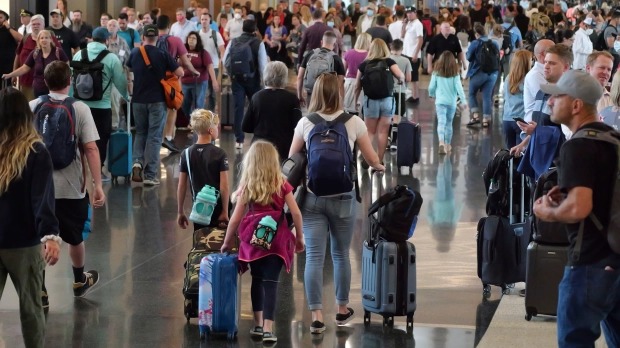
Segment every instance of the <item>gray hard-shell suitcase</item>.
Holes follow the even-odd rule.
[[[533,316],[542,315],[557,315],[559,284],[563,276],[565,267],[568,260],[568,246],[542,244],[532,241],[529,245],[527,250],[526,291],[525,301],[526,313],[525,319],[529,321]]]
[[[399,243],[388,242],[371,235],[370,226],[368,236],[364,242],[362,256],[362,282],[361,286],[362,296],[362,304],[364,308],[364,322],[367,326],[370,322],[371,313],[382,315],[384,319],[383,326],[394,326],[394,316],[407,316],[407,330],[413,329],[413,319],[417,304],[416,299],[416,255],[415,246],[407,241]],[[377,172],[372,174],[371,179],[372,188],[372,178],[382,174]]]

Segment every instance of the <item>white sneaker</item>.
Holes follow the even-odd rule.
[[[153,186],[160,185],[160,183],[159,179],[155,179],[157,178],[153,179],[144,179],[143,181],[143,185],[148,186]]]
[[[242,149],[243,147],[243,143],[241,143],[237,142],[235,146],[236,149]]]

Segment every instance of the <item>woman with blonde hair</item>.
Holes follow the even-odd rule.
[[[301,24],[307,28],[311,25],[312,19],[312,14],[308,6],[301,6],[300,10],[301,18]]]
[[[34,116],[24,95],[16,89],[9,87],[0,91],[0,168],[0,265],[0,299],[9,274],[18,294],[22,334],[26,347],[43,347],[45,334],[45,319],[42,305],[41,292],[45,262],[53,266],[58,260],[60,248],[59,227],[55,212],[55,201],[52,159],[34,127],[33,120]]]
[[[368,33],[361,33],[357,38],[353,49],[349,50],[344,54],[343,61],[344,67],[346,71],[344,86],[345,91],[344,100],[344,110],[347,112],[358,115],[359,111],[355,98],[355,92],[357,71],[361,63],[366,59],[372,38]]]
[[[57,60],[68,62],[69,59],[64,52],[61,47],[57,47],[52,40],[53,36],[49,30],[40,30],[36,38],[37,46],[30,54],[22,66],[10,73],[2,75],[2,78],[7,79],[24,75],[33,69],[33,83],[34,97],[37,98],[42,95],[48,94],[49,90],[44,80],[44,68],[50,63]]]
[[[506,148],[510,149],[521,142],[520,134],[521,130],[514,119],[516,117],[521,117],[525,114],[524,107],[524,101],[523,97],[525,76],[531,70],[533,54],[527,50],[519,50],[515,52],[510,64],[510,72],[504,85],[504,90],[503,129],[505,144]]]
[[[251,298],[254,317],[254,325],[249,334],[261,338],[264,343],[275,343],[277,339],[273,330],[279,276],[283,265],[288,273],[293,260],[293,252],[301,252],[305,249],[304,242],[302,215],[292,192],[293,188],[283,176],[280,170],[280,162],[277,150],[270,142],[260,140],[253,143],[244,157],[238,189],[233,195],[236,200],[236,206],[227,229],[221,252],[230,252],[235,244],[235,240],[239,235],[239,264],[243,273],[250,267],[252,277]],[[285,203],[289,208],[293,218],[295,229],[295,235],[292,234],[286,221],[282,221]],[[266,219],[275,225],[268,231]]]
[[[377,152],[382,163],[388,140],[388,132],[390,127],[392,115],[394,115],[395,103],[393,94],[390,86],[374,86],[373,91],[382,92],[377,94],[373,93],[369,93],[369,89],[373,87],[368,83],[363,81],[371,78],[365,72],[367,67],[374,67],[382,65],[389,69],[392,75],[385,79],[388,84],[393,81],[392,76],[397,79],[400,83],[404,83],[405,77],[395,61],[390,56],[390,52],[385,42],[381,39],[374,39],[371,43],[367,57],[360,65],[357,72],[356,79],[355,101],[358,102],[360,93],[364,88],[364,94],[362,104],[362,111],[371,141],[377,141]],[[368,168],[367,164],[362,162],[363,168]]]
[[[357,207],[355,190],[348,188],[336,193],[320,196],[312,191],[322,191],[323,187],[309,188],[301,205],[303,220],[303,227],[307,252],[304,280],[307,303],[312,314],[311,333],[319,334],[326,330],[323,315],[323,280],[326,249],[329,239],[334,271],[334,284],[337,309],[335,318],[337,325],[344,325],[353,318],[353,310],[348,308],[351,277],[350,251]],[[365,124],[359,117],[348,115],[343,112],[338,76],[331,74],[322,74],[317,79],[312,93],[308,110],[310,114],[300,120],[296,128],[289,154],[291,156],[301,151],[308,144],[310,133],[315,126],[312,120],[318,118],[325,121],[333,121],[342,115],[347,120],[343,120],[347,135],[350,149],[354,149],[356,144],[365,160],[376,170],[381,171],[385,169],[372,147]],[[353,156],[352,150],[348,155]],[[308,170],[312,170],[311,164]]]

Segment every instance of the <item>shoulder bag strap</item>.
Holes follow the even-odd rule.
[[[190,161],[190,157],[189,155],[190,151],[193,147],[194,146],[190,146],[189,148],[185,150],[185,155],[188,172],[189,178],[189,182],[192,194],[192,202],[195,198],[195,193],[193,187],[193,183],[191,171]]]
[[[147,53],[144,46],[140,46],[140,49],[139,47],[142,56],[147,68],[150,69],[151,67],[151,63]]]

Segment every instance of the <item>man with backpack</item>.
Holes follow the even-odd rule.
[[[243,23],[243,32],[241,36],[230,41],[223,56],[224,68],[232,81],[232,90],[234,101],[234,128],[236,149],[243,149],[244,133],[242,129],[242,124],[245,100],[246,96],[250,100],[255,93],[259,91],[262,79],[262,75],[268,61],[265,47],[263,42],[256,37],[256,22],[253,20],[245,20]]]
[[[55,61],[45,67],[44,76],[45,82],[50,91],[49,95],[43,96],[30,102],[30,106],[35,115],[35,123],[51,156],[54,167],[53,175],[55,194],[55,213],[59,222],[60,236],[69,246],[74,279],[73,290],[75,297],[82,297],[96,285],[99,279],[98,271],[90,270],[84,273],[85,257],[83,234],[90,222],[90,198],[94,208],[101,208],[105,202],[105,195],[102,188],[101,163],[97,142],[99,138],[96,125],[88,105],[69,96],[71,81],[71,70],[65,62]],[[89,197],[86,191],[87,178],[83,160],[86,157],[94,185]],[[46,289],[43,282],[42,299],[44,308],[49,307],[49,301]],[[54,123],[59,127],[48,127]]]
[[[102,166],[107,156],[107,148],[112,129],[112,119],[111,98],[112,84],[125,100],[129,99],[127,88],[127,80],[122,63],[118,57],[107,50],[106,42],[110,35],[108,28],[98,27],[93,32],[93,41],[87,44],[87,48],[79,51],[73,56],[73,60],[70,64],[73,69],[72,87],[71,91],[72,96],[84,102],[91,110],[99,136],[97,143]],[[110,181],[109,177],[101,173],[103,181]]]
[[[118,31],[118,35],[125,40],[131,49],[135,47],[141,47],[141,41],[140,36],[138,31],[128,26],[128,15],[125,13],[120,13],[118,17],[118,22],[120,30]]]
[[[466,77],[470,78],[468,96],[471,109],[471,118],[467,126],[472,126],[481,122],[480,115],[483,114],[482,127],[489,127],[492,117],[492,105],[493,89],[499,73],[499,47],[494,41],[489,39],[483,24],[477,23],[474,27],[476,39],[470,45],[466,55],[467,59],[470,63]],[[477,98],[477,92],[482,92],[482,113]]]
[[[619,216],[620,188],[618,180],[620,135],[609,126],[598,121],[596,105],[603,91],[600,83],[583,71],[571,70],[564,74],[556,84],[542,85],[541,89],[551,96],[548,103],[552,110],[551,120],[569,127],[575,135],[561,147],[558,169],[559,185],[554,187],[534,202],[533,210],[537,218],[546,221],[564,223],[570,241],[568,263],[559,287],[557,315],[557,334],[559,347],[592,347],[601,334],[601,326],[609,346],[615,346],[620,340],[620,261]]]
[[[513,53],[518,49],[523,48],[523,39],[521,33],[519,29],[516,25],[512,16],[510,15],[505,15],[503,19],[503,24],[501,25],[504,30],[503,35],[503,42],[502,49],[504,52],[501,63],[502,63],[502,76],[505,80],[509,72],[510,63]]]
[[[337,75],[340,82],[341,96],[344,96],[344,77],[346,72],[341,58],[333,51],[336,43],[336,36],[333,31],[326,31],[323,35],[321,42],[321,47],[313,50],[304,58],[297,74],[297,96],[302,106],[309,104],[313,87],[318,76],[324,73],[332,73]],[[307,98],[304,97],[304,89],[307,94]]]
[[[620,8],[618,7],[611,10],[610,17],[603,29],[600,33],[594,45],[594,50],[603,51],[607,51],[613,48],[616,37],[618,33],[618,26],[620,23]]]

